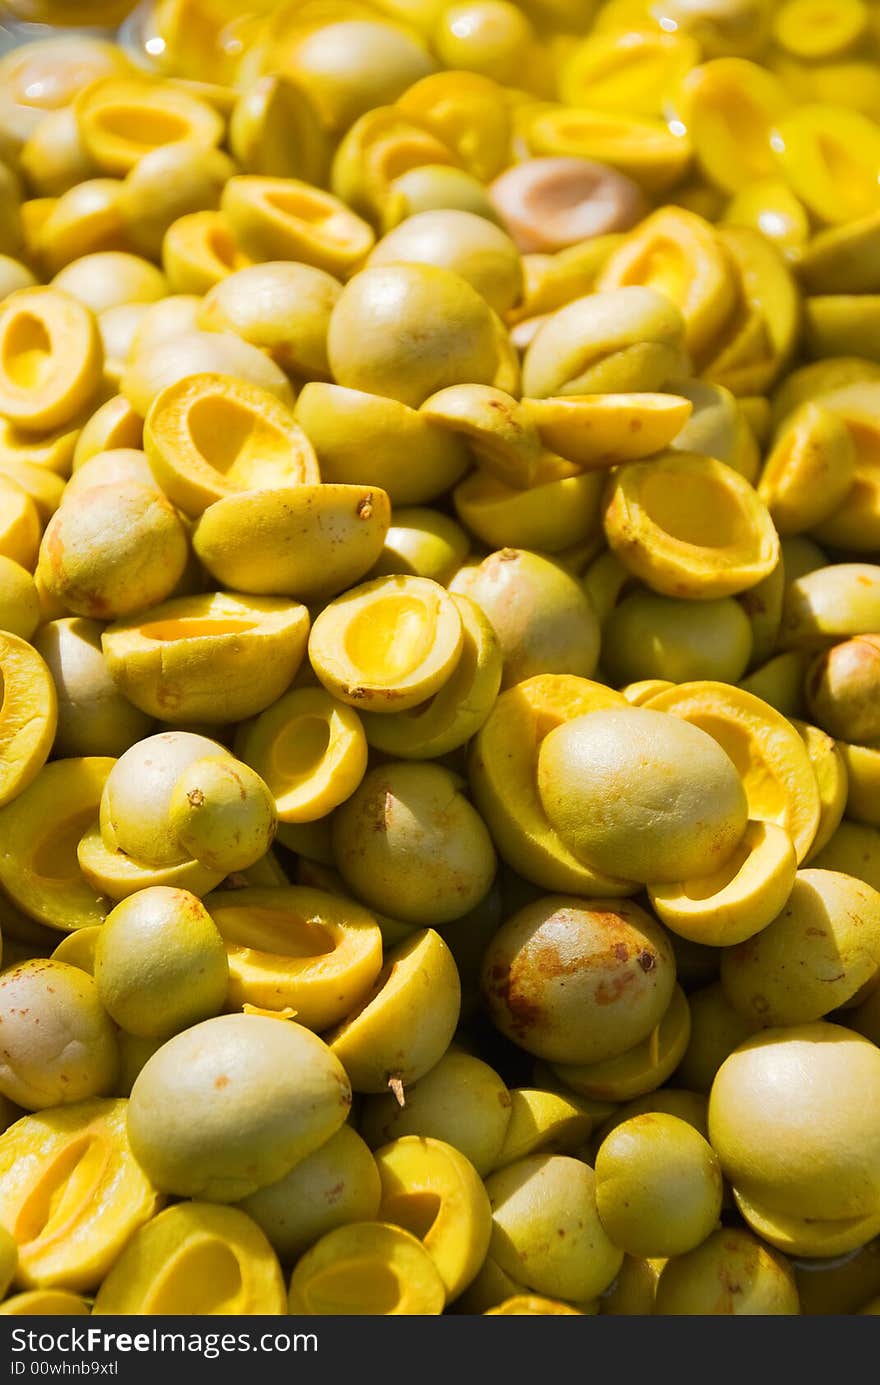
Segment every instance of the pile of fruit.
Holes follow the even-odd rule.
[[[824,1314],[880,1312],[880,4],[861,0],[154,0],[9,0],[0,43],[0,1314]]]

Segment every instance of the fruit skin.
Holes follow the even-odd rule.
[[[515,305],[522,292],[522,272],[519,252],[505,231],[482,216],[466,211],[444,209],[416,213],[402,222],[381,239],[370,253],[367,262],[368,267],[401,263],[433,264],[457,273],[474,287],[495,311],[502,315]]]
[[[880,627],[880,566],[868,563],[838,563],[811,569],[791,581],[786,589],[779,639],[779,648],[819,650],[846,638],[872,632]]]
[[[233,1202],[276,1180],[330,1137],[346,1118],[351,1102],[351,1087],[341,1064],[316,1035],[291,1021],[241,1014],[218,1016],[191,1027],[165,1043],[145,1065],[133,1085],[128,1112],[128,1133],[134,1155],[158,1187],[183,1197],[199,1197],[218,1202]]]
[[[547,896],[508,918],[485,951],[482,972],[482,994],[494,1023],[509,1039],[539,1057],[559,1063],[592,1063],[613,1057],[636,1045],[659,1023],[670,1001],[675,980],[675,961],[666,935],[654,919],[632,901],[616,903],[565,896]]]
[[[629,286],[579,298],[551,314],[539,328],[527,350],[523,365],[523,391],[527,397],[542,398],[558,395],[660,390],[673,377],[687,375],[683,320],[679,309],[667,298],[651,288]]]
[[[415,409],[397,400],[359,390],[317,381],[308,381],[296,402],[295,417],[315,448],[323,481],[379,486],[386,491],[394,507],[428,504],[460,479],[469,466],[469,457],[463,441],[455,434],[439,428]]]
[[[343,290],[339,281],[324,271],[309,265],[281,260],[246,267],[229,276],[209,290],[198,309],[197,324],[204,330],[233,331],[251,344],[269,351],[278,364],[288,371],[322,379],[330,377],[326,349],[326,336],[330,313]]]
[[[404,1088],[429,1072],[447,1051],[460,1017],[461,987],[457,969],[448,946],[434,929],[418,930],[387,953],[384,966],[370,993],[354,1012],[324,1036],[333,1053],[343,1063],[356,1092],[375,1093],[387,1092],[392,1078]]]
[[[603,663],[617,685],[654,678],[677,683],[706,678],[735,683],[743,676],[750,661],[753,641],[750,624],[739,603],[729,597],[697,602],[665,597],[652,592],[638,591],[623,599],[613,610],[605,626],[602,653]]]
[[[749,1232],[736,1228],[724,1228],[713,1233],[701,1245],[687,1254],[670,1260],[664,1268],[658,1281],[654,1312],[659,1315],[795,1315],[799,1313],[799,1300],[793,1274],[786,1261]]]
[[[5,1297],[8,1292],[17,1268],[18,1250],[16,1242],[13,1236],[4,1226],[0,1232],[0,1293]]]
[[[310,486],[305,484],[228,496],[215,501],[199,518],[192,538],[195,553],[217,582],[232,589],[271,595],[292,595],[310,603],[329,597],[362,580],[380,555],[390,521],[390,504],[387,494],[378,487],[334,485],[326,482]]]
[[[245,870],[263,857],[270,848],[274,839],[277,821],[274,797],[258,774],[240,761],[207,758],[188,765],[176,780],[169,804],[169,827],[189,854],[210,869],[228,873]]]
[[[381,1183],[375,1161],[363,1139],[346,1123],[318,1149],[299,1162],[279,1181],[263,1186],[238,1204],[261,1228],[284,1264],[294,1263],[308,1248],[336,1226],[375,1220],[378,1215],[381,1196]]]
[[[65,501],[47,527],[41,546],[39,571],[48,591],[59,598],[71,613],[108,621],[157,604],[171,595],[184,570],[188,553],[187,536],[176,511],[158,490],[132,482],[93,487]]]
[[[860,879],[837,872],[811,868],[799,871],[784,909],[767,927],[747,941],[724,951],[721,964],[721,983],[728,1001],[750,1022],[767,1026],[809,1024],[850,1001],[865,987],[880,981],[880,894]]]
[[[808,708],[815,722],[833,737],[858,744],[870,744],[880,739],[880,635],[864,634],[842,642],[817,655],[808,668],[805,680],[805,693]]]
[[[644,708],[628,707],[590,713],[553,729],[542,744],[538,760],[538,789],[547,817],[576,856],[598,870],[647,882],[700,877],[720,868],[741,839],[747,820],[746,796],[730,758],[694,727],[683,735],[675,719]]]
[[[58,692],[58,721],[53,749],[56,755],[71,757],[91,755],[120,756],[132,745],[148,736],[153,726],[152,719],[128,702],[116,689],[103,658],[100,638],[103,627],[100,622],[79,617],[51,620],[41,626],[34,639],[34,646],[49,668]]]
[[[656,1257],[681,1255],[699,1246],[718,1224],[722,1202],[722,1177],[718,1159],[708,1142],[692,1126],[674,1116],[662,1113],[647,1113],[633,1117],[616,1126],[599,1147],[595,1158],[596,1200],[602,1224],[615,1243],[631,1255]]]
[[[222,938],[202,903],[188,891],[156,887],[145,889],[116,905],[100,928],[95,950],[95,981],[100,999],[113,1019],[129,1033],[144,1039],[164,1039],[218,1013],[226,1000],[229,970]]]
[[[477,568],[462,568],[449,585],[449,591],[470,597],[485,613],[499,638],[503,659],[502,690],[540,673],[573,674],[589,679],[595,671],[599,649],[599,629],[592,603],[575,579],[550,559],[527,550],[506,547],[489,555]]]
[[[29,1316],[38,1315],[79,1316],[90,1314],[91,1310],[85,1298],[65,1290],[32,1290],[16,1294],[4,1300],[0,1307],[0,1314]]]
[[[4,972],[0,978],[0,1015],[4,1034],[0,1079],[0,1092],[27,1110],[39,1110],[111,1093],[118,1073],[119,1057],[114,1028],[101,1004],[94,980],[79,968],[57,961],[36,958]]]
[[[428,396],[445,387],[460,383],[493,383],[498,359],[491,310],[479,293],[460,275],[433,265],[393,264],[364,269],[348,282],[332,312],[328,332],[328,357],[334,378],[340,386],[383,395],[417,408]]]
[[[872,1043],[838,1024],[821,1022],[765,1030],[739,1046],[718,1069],[709,1098],[709,1138],[733,1187],[782,1215],[828,1221],[873,1215],[880,1202],[880,1054]]]
[[[574,856],[548,821],[538,793],[536,771],[540,744],[552,728],[593,710],[626,705],[623,696],[604,685],[572,675],[544,674],[529,678],[501,693],[472,743],[467,760],[473,797],[504,862],[522,877],[546,890],[580,894],[587,897],[623,896],[635,893],[635,882],[616,879],[588,867]]]
[[[595,1174],[590,1166],[573,1157],[541,1154],[517,1161],[487,1178],[486,1187],[493,1210],[493,1228],[489,1254],[505,1273],[534,1292],[574,1302],[594,1297],[608,1287],[621,1267],[624,1252],[611,1243],[596,1211]]]
[[[188,766],[212,755],[222,761],[233,759],[225,746],[207,737],[187,731],[163,731],[139,741],[120,757],[110,770],[101,798],[101,834],[108,848],[119,850],[135,860],[151,866],[173,865],[187,860],[187,853],[170,824],[170,807],[176,782]]]
[[[224,724],[260,713],[288,688],[302,661],[309,633],[309,617],[304,605],[283,599],[216,592],[208,595],[174,598],[142,614],[112,623],[101,636],[104,655],[115,684],[126,697],[147,714],[165,722]]]
[[[367,1097],[361,1110],[360,1129],[369,1144],[376,1148],[404,1135],[431,1137],[452,1145],[468,1159],[482,1178],[491,1171],[502,1148],[511,1118],[511,1095],[501,1078],[489,1065],[473,1055],[451,1048],[434,1067],[406,1091],[406,1104],[401,1108],[392,1092]]]
[[[439,765],[393,761],[369,771],[354,794],[335,811],[332,829],[334,858],[347,887],[365,904],[414,925],[434,925],[452,921],[476,905],[487,894],[496,870],[495,852],[485,825],[462,793],[456,776]]]
[[[31,639],[40,622],[39,596],[30,573],[16,561],[0,554],[0,628],[27,640]]]
[[[680,985],[676,984],[670,1003],[660,1022],[645,1039],[618,1056],[596,1063],[583,1065],[552,1064],[552,1073],[564,1086],[588,1098],[604,1102],[629,1101],[659,1088],[675,1071],[686,1049],[690,1034],[690,1013],[687,998]]]
[[[676,1080],[698,1092],[708,1094],[720,1066],[731,1053],[758,1030],[759,1025],[751,1019],[742,1015],[730,1004],[719,981],[689,992],[688,997],[692,1024],[690,1041],[676,1072]]]

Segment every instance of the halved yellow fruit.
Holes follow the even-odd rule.
[[[103,172],[117,176],[126,174],[149,149],[184,140],[208,147],[220,144],[224,131],[223,119],[211,106],[199,100],[176,83],[154,81],[146,77],[102,77],[86,86],[74,99],[74,109],[83,146]]]
[[[328,604],[316,619],[309,640],[309,658],[315,672],[328,691],[347,704],[379,713],[394,713],[414,707],[439,690],[452,674],[463,648],[462,624],[458,609],[445,589],[431,579],[393,574],[354,587]]]
[[[635,1047],[616,1057],[591,1065],[551,1064],[552,1070],[564,1084],[583,1096],[616,1102],[627,1101],[656,1089],[672,1074],[683,1056],[689,1042],[691,1025],[688,1001],[681,987],[676,985],[667,1012],[649,1036]]]
[[[610,477],[606,493],[604,523],[608,543],[628,570],[660,594],[697,599],[732,595],[750,589],[770,573],[779,559],[779,540],[766,507],[746,480],[729,466],[702,454],[668,451],[649,461],[627,463]]]
[[[162,246],[162,265],[174,295],[204,295],[230,275],[254,263],[236,242],[227,218],[218,210],[203,210],[182,215],[171,223],[164,235]]]
[[[533,483],[541,456],[541,439],[525,405],[492,385],[460,384],[447,387],[432,395],[420,406],[419,413],[438,425],[463,438],[483,468],[505,485],[516,488],[528,487]]]
[[[394,506],[426,504],[457,482],[469,466],[469,454],[463,441],[455,432],[445,429],[420,411],[399,401],[318,381],[307,382],[297,401],[294,415],[313,445],[324,481],[381,486],[388,494]]]
[[[213,725],[240,721],[265,709],[289,687],[301,663],[308,637],[309,617],[305,606],[291,600],[216,592],[210,595],[175,598],[152,608],[148,612],[111,624],[102,634],[102,645],[109,672],[122,693],[141,710],[163,722],[205,722]]]
[[[602,1117],[600,1113],[608,1109],[573,1092],[567,1093],[534,1087],[510,1089],[510,1116],[503,1144],[492,1166],[491,1172],[536,1153],[573,1153],[585,1143]]]
[[[812,867],[799,871],[784,909],[758,934],[723,953],[719,977],[728,1002],[754,1025],[785,1026],[810,1024],[862,997],[880,978],[880,894],[861,879],[830,870]]]
[[[462,652],[453,673],[437,693],[408,710],[387,716],[364,712],[363,724],[368,744],[387,754],[406,759],[428,759],[444,755],[466,744],[485,721],[498,695],[502,673],[501,648],[492,626],[477,604],[465,595],[453,594],[452,599],[460,616],[463,636]]]
[[[356,790],[367,767],[367,743],[362,722],[356,711],[335,698],[323,688],[301,687],[286,693],[253,720],[239,727],[235,745],[237,755],[260,774],[275,796],[279,823],[309,823],[323,818]]]
[[[784,829],[794,844],[799,864],[803,861],[816,836],[820,818],[819,789],[806,750],[798,734],[784,716],[752,694],[726,684],[711,682],[695,682],[680,685],[651,699],[648,704],[652,709],[683,717],[710,734],[729,755],[744,781],[751,819],[774,822]]]
[[[880,629],[880,566],[865,563],[836,563],[811,570],[791,581],[786,590],[779,639],[780,647],[785,650],[819,650],[851,636],[873,632]]]
[[[658,194],[679,182],[685,173],[692,158],[692,145],[686,134],[673,132],[665,121],[588,108],[538,104],[534,114],[526,118],[525,140],[531,154],[582,157],[610,165],[631,176],[647,191]]]
[[[850,221],[880,209],[880,190],[878,176],[880,169],[880,134],[874,121],[859,111],[842,106],[816,103],[798,106],[775,122],[772,147],[782,173],[792,189],[820,221],[833,225]]]
[[[872,1241],[880,1231],[880,1207],[874,1214],[838,1220],[825,1220],[817,1218],[803,1218],[777,1211],[734,1187],[733,1194],[737,1208],[749,1226],[768,1243],[788,1254],[808,1258],[827,1259],[848,1254]]]
[[[380,556],[392,517],[388,494],[378,487],[326,483],[318,484],[290,484],[262,489],[252,486],[247,493],[228,495],[209,506],[200,517],[193,532],[193,548],[198,559],[219,584],[230,589],[268,595],[289,595],[306,602],[325,600],[363,579]]]
[[[627,705],[621,695],[606,686],[572,675],[544,674],[527,679],[501,694],[473,741],[469,759],[470,782],[476,805],[487,825],[499,854],[514,870],[548,890],[576,893],[588,897],[611,897],[629,895],[635,888],[630,882],[613,879],[587,867],[570,852],[551,825],[542,806],[537,787],[537,760],[541,743],[551,730],[590,711]]]
[[[93,1315],[281,1315],[286,1307],[283,1275],[277,1257],[261,1229],[240,1209],[195,1201],[171,1205],[135,1233],[101,1285],[94,1303]]]
[[[523,399],[522,406],[535,425],[545,447],[587,470],[604,469],[652,455],[668,447],[690,418],[694,407],[690,400],[675,394],[636,393],[629,394],[572,395],[539,399]]]
[[[0,807],[10,803],[34,781],[49,756],[57,727],[57,695],[52,675],[39,653],[25,640],[7,631],[0,631],[0,687],[3,693],[0,708]]]
[[[289,411],[274,395],[254,384],[217,374],[203,373],[188,375],[163,389],[153,401],[144,425],[144,446],[157,481],[170,500],[192,518],[197,518],[205,509],[221,499],[245,491],[275,489],[319,481],[318,463],[308,439]]]
[[[185,890],[200,897],[216,887],[224,877],[225,872],[212,869],[193,859],[185,860],[171,865],[155,866],[141,863],[118,848],[107,844],[103,838],[99,822],[96,815],[81,836],[75,849],[80,872],[96,894],[117,902],[147,888],[162,887]]]
[[[488,1251],[492,1228],[492,1211],[484,1185],[469,1159],[443,1140],[407,1134],[374,1152],[381,1183],[380,1219],[401,1226],[419,1238],[436,1265],[450,1300],[456,1298],[475,1277]]]
[[[70,422],[90,403],[101,383],[103,353],[96,320],[90,311],[69,294],[50,287],[39,286],[18,291],[0,304],[0,410],[8,422],[28,430],[45,432]]]
[[[246,888],[209,893],[204,902],[226,944],[229,967],[228,1005],[236,1009],[247,1003],[269,1012],[292,1008],[299,1024],[320,1032],[345,1017],[369,991],[382,967],[382,937],[374,917],[360,906],[318,890],[291,886],[276,888]]]
[[[759,179],[769,177],[776,169],[771,140],[774,122],[789,107],[790,99],[783,85],[772,72],[743,57],[719,57],[692,68],[684,78],[675,101],[677,114],[690,133],[697,160],[705,176],[722,191],[731,194]]]
[[[288,259],[318,267],[338,277],[347,277],[360,267],[376,240],[372,228],[338,198],[329,193],[297,179],[244,175],[230,178],[223,189],[221,207],[238,242],[247,253],[258,260]]]
[[[758,494],[767,506],[778,532],[782,535],[798,533],[813,527],[832,515],[847,496],[855,476],[855,449],[845,422],[818,403],[807,403],[789,416],[765,464],[758,487]]]
[[[381,1093],[395,1083],[400,1094],[439,1061],[448,1048],[460,1015],[460,981],[452,953],[437,931],[429,928],[417,930],[386,955],[385,963],[370,992],[338,1026],[324,1035],[325,1041],[344,1066],[356,1091]]]
[[[131,1152],[126,1131],[127,1101],[122,1099],[94,1099],[26,1115],[0,1136],[0,1216],[19,1244],[17,1284],[26,1289],[95,1290],[133,1233],[153,1216],[164,1200],[145,1175]]]
[[[710,222],[683,207],[671,206],[658,209],[626,236],[621,246],[612,253],[599,278],[599,291],[633,285],[649,286],[667,296],[681,311],[686,326],[685,341],[692,359],[699,365],[733,312],[736,303],[735,282],[726,251]]]
[[[849,804],[851,779],[845,747],[817,727],[790,716],[791,723],[802,739],[819,788],[820,810],[819,824],[812,844],[805,860],[810,860],[819,853],[835,833]]]
[[[291,1278],[289,1306],[293,1315],[442,1315],[447,1292],[433,1260],[418,1238],[400,1227],[374,1221],[349,1224],[327,1233],[299,1259]]]
[[[115,761],[108,757],[60,759],[44,766],[30,786],[0,812],[0,884],[16,905],[29,917],[63,932],[101,924],[108,910],[105,898],[83,876],[77,858],[77,846],[85,828],[97,817],[103,786]]]
[[[603,484],[601,475],[594,471],[586,471],[552,453],[544,453],[531,486],[526,489],[511,487],[485,471],[477,469],[455,486],[453,499],[457,516],[476,538],[489,549],[520,548],[553,555],[601,536],[601,500]]]
[[[0,1314],[15,1316],[53,1315],[62,1316],[76,1316],[89,1315],[91,1310],[85,1298],[64,1289],[28,1290],[11,1296],[0,1304]]]
[[[845,790],[845,810],[848,817],[858,822],[880,828],[880,748],[837,742],[836,748],[845,768],[845,776],[848,786]]]
[[[766,927],[784,907],[796,877],[797,863],[794,847],[787,833],[774,823],[752,820],[748,825],[741,841],[721,870],[709,876],[676,884],[648,885],[648,892],[652,907],[665,925],[678,935],[703,944],[722,947],[743,941]]]

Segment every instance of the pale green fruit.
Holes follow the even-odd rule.
[[[722,867],[744,834],[748,813],[745,790],[733,762],[710,735],[685,720],[640,706],[591,712],[552,729],[542,743],[538,763],[538,788],[546,814],[569,849],[587,865],[611,875],[647,883],[683,881],[707,875]]]
[[[217,1014],[225,1003],[228,985],[228,964],[225,943],[207,910],[196,896],[185,890],[153,886],[133,894],[116,905],[99,930],[95,951],[95,980],[102,1003],[112,1017],[125,1031],[144,1039],[162,1039]]]
[[[676,683],[698,680],[717,680],[736,684],[746,671],[752,653],[752,633],[749,620],[738,601],[731,597],[702,601],[692,601],[639,591],[627,597],[614,608],[604,628],[602,654],[603,664],[616,685],[650,679],[661,679]]]
[[[623,1251],[611,1243],[597,1211],[594,1170],[580,1160],[569,1156],[536,1155],[518,1161],[491,1175],[485,1182],[493,1210],[493,1230],[489,1253],[507,1275],[539,1294],[575,1301],[593,1298],[609,1286],[623,1263]]]
[[[250,767],[235,759],[223,760],[208,757],[188,765],[176,781],[169,805],[169,824],[188,854],[210,869],[228,873],[245,870],[263,857],[273,844],[277,822],[275,799],[262,778]]]
[[[348,1125],[343,1125],[326,1143],[298,1163],[280,1180],[262,1187],[242,1201],[241,1206],[259,1225],[282,1260],[291,1264],[323,1235],[337,1226],[354,1222],[374,1220],[378,1215],[381,1193],[380,1178],[373,1156],[361,1137]]]
[[[708,1142],[689,1123],[664,1113],[647,1113],[633,1117],[617,1126],[600,1145],[595,1158],[596,1198],[600,1218],[612,1241],[631,1255],[654,1258],[680,1255],[698,1246],[717,1226],[722,1204],[722,1177],[718,1159]]]
[[[468,1053],[451,1050],[418,1082],[407,1088],[405,1104],[402,1108],[392,1093],[370,1096],[365,1100],[360,1122],[361,1130],[370,1147],[375,1148],[405,1135],[416,1135],[438,1139],[451,1145],[470,1160],[480,1175],[484,1176],[493,1168],[504,1141],[511,1114],[511,1096],[504,1082],[488,1064]]]
[[[128,1110],[128,1133],[133,1153],[151,1180],[161,1190],[181,1196],[224,1202],[240,1200],[265,1184],[277,1181],[297,1163],[322,1145],[343,1124],[351,1104],[351,1088],[343,1067],[320,1038],[293,1022],[247,1014],[233,1014],[209,1019],[173,1037],[146,1063],[133,1085]]]
[[[0,1048],[0,1092],[26,1110],[35,1111],[109,1094],[113,1089],[120,1064],[114,1027],[101,1003],[93,978],[79,968],[56,960],[39,958],[24,962],[0,973],[0,1025],[3,1038]]]
[[[659,1315],[796,1315],[800,1312],[798,1294],[793,1274],[784,1258],[747,1231],[728,1227],[712,1233],[698,1248],[669,1260],[661,1273],[657,1288],[654,1312]]]

